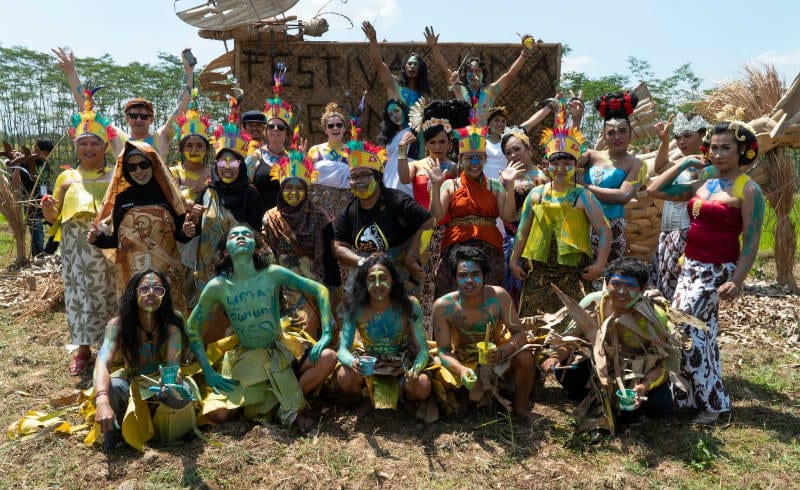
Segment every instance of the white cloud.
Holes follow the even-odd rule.
[[[800,49],[796,49],[796,50],[784,52],[778,52],[774,50],[765,51],[754,58],[752,61],[759,63],[778,65],[796,65],[800,64]]]
[[[587,68],[592,67],[595,63],[594,59],[588,56],[568,56],[563,59],[561,69],[562,73],[573,71],[580,72],[584,72]]]

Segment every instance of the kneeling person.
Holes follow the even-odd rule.
[[[488,259],[481,250],[468,246],[458,246],[451,256],[458,289],[437,299],[433,307],[433,325],[441,362],[470,392],[470,398],[478,402],[487,392],[497,396],[496,374],[508,375],[513,384],[513,413],[526,421],[532,418],[529,402],[529,397],[534,383],[534,358],[532,352],[524,348],[527,338],[508,292],[501,287],[483,284],[488,267]],[[478,366],[479,358],[477,344],[487,339],[497,347],[488,351],[485,365]],[[479,367],[479,376],[474,372]]]
[[[337,373],[337,380],[344,393],[359,395],[366,382],[374,408],[396,408],[401,386],[406,400],[425,400],[431,393],[431,382],[427,375],[421,374],[430,360],[420,305],[416,297],[406,295],[406,290],[392,261],[384,253],[376,253],[368,257],[356,272],[354,293],[348,301],[339,350],[338,357],[343,366]],[[376,358],[375,365],[371,365],[372,360],[354,356],[352,351],[356,330],[359,334],[365,355]]]
[[[333,370],[336,360],[335,352],[325,347],[331,342],[331,316],[328,290],[322,285],[298,275],[278,265],[270,264],[263,253],[266,249],[262,236],[246,226],[235,226],[229,230],[224,241],[219,244],[217,274],[204,288],[188,322],[187,332],[192,349],[202,368],[207,385],[217,393],[205,396],[203,419],[212,422],[221,422],[227,419],[229,410],[244,407],[245,418],[270,417],[276,408],[279,421],[289,426],[306,404],[305,396],[319,387]],[[281,287],[293,288],[316,299],[323,325],[321,338],[307,353],[297,352],[298,345],[284,334],[280,321],[279,298]],[[238,338],[238,346],[226,352],[222,362],[221,375],[213,368],[203,347],[200,328],[217,304],[225,311]],[[300,419],[297,424],[304,430],[306,420]]]

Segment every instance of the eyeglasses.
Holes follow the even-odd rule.
[[[216,162],[217,167],[220,168],[230,167],[231,168],[237,168],[241,165],[240,164],[239,160],[229,160],[221,159]]]
[[[284,124],[269,123],[266,127],[270,130],[276,130],[283,131],[287,129],[287,126],[283,125]]]
[[[370,173],[363,173],[359,174],[351,174],[349,177],[349,181],[351,182],[366,181],[374,174]]]
[[[129,162],[125,164],[125,167],[128,172],[135,172],[137,169],[146,170],[151,168],[151,162],[148,160],[144,160],[139,162]]]
[[[141,296],[147,296],[153,294],[158,297],[162,297],[165,295],[166,291],[165,287],[158,285],[152,286],[146,285],[142,285],[137,288],[137,293]]]
[[[342,128],[344,127],[344,123],[342,122],[339,122],[335,123],[327,123],[327,125],[326,125],[328,129],[338,128]]]
[[[130,119],[135,120],[137,119],[146,120],[150,119],[151,115],[148,113],[127,113],[127,115]]]

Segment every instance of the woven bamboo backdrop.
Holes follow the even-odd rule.
[[[322,110],[328,102],[335,101],[347,108],[351,103],[344,94],[349,90],[354,104],[358,104],[362,91],[367,90],[366,106],[361,121],[362,135],[372,141],[378,132],[386,99],[386,92],[369,57],[368,43],[310,42],[285,41],[275,42],[236,41],[234,72],[245,93],[240,102],[242,111],[257,108],[262,110],[265,99],[272,96],[272,74],[276,62],[286,62],[287,68],[283,97],[294,106],[301,105],[301,136],[309,139],[311,145],[325,140],[319,122]],[[499,97],[495,104],[507,106],[510,124],[520,124],[535,111],[537,102],[552,96],[560,74],[561,44],[541,44],[536,45],[517,78]],[[466,55],[480,57],[488,66],[487,82],[492,82],[507,70],[520,53],[521,44],[441,44],[440,47],[451,69],[458,67]],[[382,57],[394,74],[400,73],[404,56],[413,51],[421,55],[427,65],[432,98],[449,98],[447,82],[433,62],[428,46],[424,44],[400,43],[381,43]]]

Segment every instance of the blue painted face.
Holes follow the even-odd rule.
[[[228,252],[232,257],[239,253],[245,253],[252,255],[255,250],[255,240],[253,232],[249,228],[242,226],[238,226],[233,228],[229,231],[226,243],[226,247]]]
[[[612,302],[615,308],[619,310],[630,308],[640,297],[643,289],[634,277],[620,274],[611,274],[606,280],[607,288]]]
[[[459,263],[456,270],[456,279],[459,290],[463,293],[469,293],[477,291],[482,291],[483,283],[483,274],[478,264],[472,261],[468,260]]]

